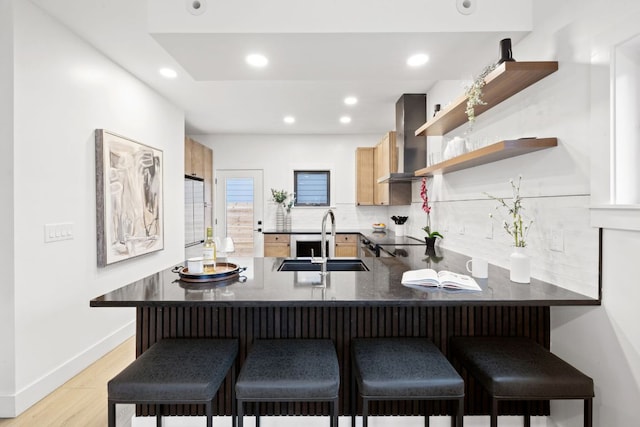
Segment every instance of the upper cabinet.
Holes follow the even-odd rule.
[[[213,151],[209,148],[186,136],[184,144],[185,171],[184,172],[185,176],[196,178],[204,182],[204,217],[205,227],[211,227],[213,223]]]
[[[356,205],[361,206],[369,206],[374,204],[374,187],[373,183],[375,182],[374,175],[374,147],[358,147],[356,150]]]
[[[190,138],[186,136],[184,150],[185,166],[185,175],[205,179],[205,150],[211,150]]]
[[[398,164],[397,156],[396,135],[396,131],[390,131],[385,134],[375,147],[374,152],[375,157],[374,170],[374,177],[376,180],[389,175],[389,174],[397,172]]]
[[[397,172],[397,160],[396,133],[392,131],[385,134],[375,147],[357,147],[356,152],[356,202],[357,206],[372,205],[390,206],[397,205],[409,205],[411,201],[411,182],[393,182],[377,183],[378,178]]]
[[[540,62],[503,62],[485,78],[485,85],[482,91],[482,98],[487,105],[475,105],[475,115],[477,116],[524,89],[558,70],[558,62],[554,61]],[[416,130],[415,134],[431,136],[443,135],[468,121],[466,113],[467,96],[463,95],[454,101],[434,117]]]

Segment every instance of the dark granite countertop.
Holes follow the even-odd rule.
[[[598,305],[600,300],[573,292],[552,284],[533,279],[529,285],[510,282],[508,270],[493,265],[489,266],[489,279],[476,279],[481,288],[482,292],[460,292],[437,289],[422,291],[406,287],[401,284],[402,273],[409,269],[428,268],[464,272],[468,256],[439,249],[438,256],[421,256],[410,258],[363,258],[370,271],[362,272],[329,272],[323,286],[318,272],[282,272],[276,271],[284,258],[237,258],[231,257],[227,260],[247,269],[240,276],[241,280],[233,279],[226,282],[212,282],[201,284],[189,283],[179,280],[179,275],[171,271],[171,267],[91,300],[90,305],[94,307],[188,306],[211,305],[244,307],[307,306],[341,307],[348,306],[419,306],[423,305],[474,306],[543,306]]]

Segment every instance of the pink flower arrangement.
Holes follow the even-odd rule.
[[[429,216],[431,209],[431,208],[428,203],[427,187],[426,183],[427,181],[425,176],[424,178],[422,178],[420,195],[423,201],[422,210],[428,214]]]
[[[432,238],[437,237],[444,238],[440,233],[436,231],[432,231],[430,227],[430,216],[431,208],[428,203],[427,186],[427,181],[426,177],[422,178],[420,195],[423,201],[422,207],[423,211],[427,214],[427,225],[421,229],[426,232],[428,237]]]

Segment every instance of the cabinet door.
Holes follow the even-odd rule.
[[[335,239],[335,257],[358,257],[358,234],[338,234]]]
[[[375,151],[374,147],[358,147],[356,150],[356,205],[374,205],[374,151]]]
[[[290,236],[287,234],[264,234],[264,257],[290,257],[291,252],[290,245]]]
[[[194,140],[191,149],[191,162],[192,168],[191,175],[197,177],[204,178],[205,162],[205,147],[201,144],[195,141]]]
[[[192,159],[192,146],[194,141],[187,137],[186,136],[184,144],[184,174],[191,176],[192,174],[192,165],[191,167]]]

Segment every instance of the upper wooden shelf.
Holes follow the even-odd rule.
[[[558,61],[538,62],[513,62],[504,62],[486,77],[482,98],[487,104],[475,106],[475,115],[478,116],[484,112],[536,82],[558,70]],[[445,108],[433,118],[415,131],[416,136],[424,135],[428,136],[443,135],[468,121],[466,113],[467,95],[462,95]]]
[[[444,174],[477,166],[520,155],[544,149],[557,146],[557,138],[525,138],[527,139],[507,140],[498,142],[447,160],[415,171],[415,176],[430,176]]]

